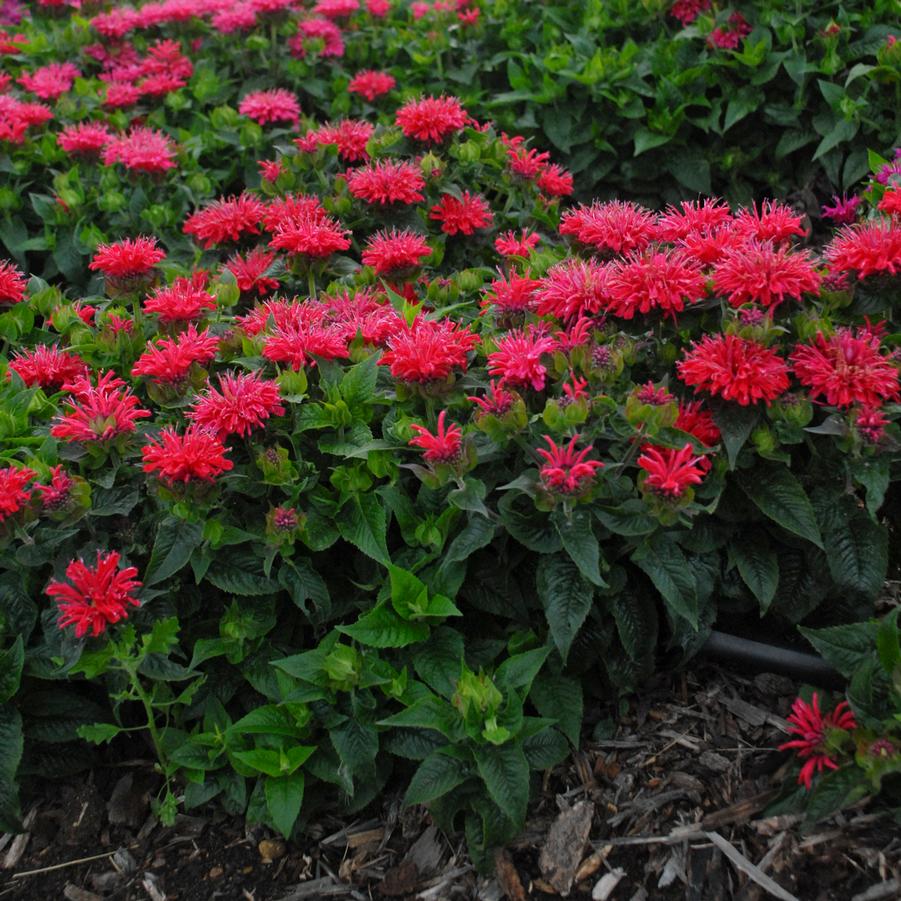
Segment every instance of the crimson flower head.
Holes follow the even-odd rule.
[[[338,221],[326,215],[309,215],[280,226],[270,241],[271,248],[284,250],[290,254],[317,259],[327,258],[337,251],[347,250],[350,246],[350,242],[346,236],[350,234],[349,230],[343,228]]]
[[[825,249],[825,255],[833,272],[842,273],[856,273],[857,277],[862,279],[872,275],[881,274],[895,275],[901,268],[901,227],[894,223],[871,221],[842,228]]]
[[[885,401],[897,398],[899,390],[898,367],[882,353],[879,335],[866,328],[855,331],[848,328],[842,328],[829,338],[819,332],[811,345],[798,344],[791,357],[795,374],[801,383],[810,389],[813,398],[822,397],[830,405],[845,408],[858,404],[867,407],[878,407]]]
[[[69,62],[63,63],[52,63],[41,67],[30,73],[23,73],[18,80],[22,86],[42,99],[56,99],[71,89],[74,80],[81,75],[80,70],[73,64]]]
[[[684,254],[655,250],[631,255],[625,260],[618,261],[612,264],[606,284],[606,291],[609,297],[609,311],[616,316],[632,320],[636,313],[647,314],[653,311],[658,311],[675,319],[676,313],[682,312],[687,304],[693,304],[706,296],[706,280],[699,264]]]
[[[266,338],[263,350],[263,356],[270,360],[289,364],[293,370],[297,371],[309,365],[315,365],[315,357],[326,359],[346,358],[348,354],[347,331],[339,325],[333,323],[325,324],[318,322],[296,322],[277,327],[272,335]]]
[[[636,388],[635,395],[636,399],[641,403],[653,406],[664,406],[674,401],[674,396],[663,386],[656,386],[652,380],[646,383]]]
[[[133,239],[127,238],[111,244],[99,244],[88,268],[92,271],[100,271],[108,277],[127,278],[145,275],[167,256],[158,246],[155,238],[139,236]]]
[[[437,429],[434,435],[424,426],[417,424],[411,425],[412,430],[416,432],[416,436],[408,441],[409,445],[423,449],[423,460],[432,463],[451,463],[456,461],[460,458],[462,449],[462,431],[458,425],[452,424],[445,429],[446,410],[442,410],[438,417]]]
[[[419,141],[439,143],[451,134],[464,128],[469,120],[469,116],[456,97],[432,97],[428,96],[417,100],[410,100],[397,111],[395,121],[402,130],[405,136]]]
[[[707,235],[726,225],[731,218],[729,207],[719,198],[708,198],[702,201],[682,201],[678,207],[670,205],[659,219],[657,229],[657,238],[662,241],[675,242],[683,240],[690,235]]]
[[[690,442],[685,444],[681,449],[645,445],[637,461],[638,465],[646,474],[642,485],[654,493],[664,497],[676,499],[681,498],[689,486],[700,483],[709,467],[708,461],[703,457],[694,456]]]
[[[187,218],[183,226],[184,233],[194,236],[206,249],[227,241],[237,241],[245,234],[259,234],[259,224],[263,219],[267,211],[266,204],[259,198],[245,192],[240,195],[219,199],[210,203]]]
[[[643,251],[657,235],[656,215],[633,202],[615,200],[606,202],[594,202],[590,206],[580,205],[564,213],[559,228],[560,234],[573,236],[581,243],[608,253],[625,254],[635,251]]]
[[[541,361],[544,355],[552,353],[558,345],[554,338],[530,325],[527,330],[513,329],[497,341],[497,350],[488,356],[488,368],[490,376],[500,376],[501,384],[505,386],[532,388],[537,391],[543,390],[545,386],[547,370]]]
[[[255,248],[244,256],[236,254],[229,258],[225,266],[234,276],[239,290],[243,293],[249,293],[255,291],[260,297],[278,289],[279,283],[278,279],[268,274],[270,268],[276,260],[276,254],[269,252],[262,248]]]
[[[547,461],[540,469],[539,473],[543,483],[552,492],[565,495],[575,495],[586,489],[594,479],[595,471],[603,467],[603,462],[585,459],[593,450],[592,444],[578,452],[575,447],[581,436],[575,433],[567,446],[558,447],[549,435],[543,436],[550,449],[539,448],[535,451]]]
[[[215,356],[219,346],[219,338],[206,331],[198,333],[195,325],[191,323],[186,330],[173,338],[164,338],[156,343],[148,342],[147,348],[132,368],[132,375],[148,377],[158,384],[171,384],[180,382],[185,379],[194,363],[202,365],[209,363]]]
[[[499,271],[498,278],[492,281],[489,288],[484,290],[481,305],[484,311],[492,307],[500,313],[521,313],[534,309],[536,304],[535,293],[541,282],[526,275],[518,275],[513,273],[508,276]]]
[[[770,241],[777,244],[787,241],[793,236],[805,237],[807,233],[801,225],[803,218],[786,205],[773,200],[767,200],[758,208],[755,202],[750,208],[743,208],[735,217],[735,228],[738,233],[759,241]]]
[[[258,372],[222,374],[219,378],[219,390],[211,387],[197,400],[188,415],[192,421],[218,434],[220,438],[233,434],[244,436],[263,425],[273,415],[284,415],[285,411],[280,402],[279,385],[275,382],[264,379]]]
[[[151,439],[142,449],[143,469],[146,473],[157,473],[160,479],[170,485],[180,482],[186,484],[191,481],[213,482],[215,477],[233,468],[233,463],[225,457],[225,448],[220,438],[213,431],[192,423],[182,436],[172,427],[163,428],[156,440]]]
[[[833,206],[823,205],[821,211],[821,217],[830,219],[835,225],[848,225],[854,223],[857,217],[857,209],[861,201],[861,197],[855,196],[848,198],[844,194],[841,198],[835,195],[832,198]]]
[[[792,712],[787,718],[790,725],[789,733],[798,737],[779,746],[779,750],[796,750],[798,758],[805,761],[798,775],[798,782],[810,791],[814,774],[826,769],[835,770],[839,768],[826,744],[830,734],[839,731],[848,732],[857,728],[856,720],[846,701],[840,702],[834,710],[824,715],[821,711],[818,694],[814,691],[810,704],[798,696],[793,703]]]
[[[729,334],[705,335],[677,364],[678,374],[684,383],[694,387],[697,392],[703,390],[727,400],[746,406],[762,400],[768,405],[789,387],[787,366],[775,351],[758,342]]]
[[[896,184],[884,193],[882,200],[878,203],[877,208],[880,211],[897,218],[901,217],[901,189]]]
[[[282,532],[291,532],[297,529],[300,521],[296,508],[280,506],[273,509],[271,516],[272,524],[277,531]]]
[[[29,481],[36,477],[36,473],[29,468],[8,466],[0,469],[0,523],[23,508],[30,498],[30,489],[26,487]]]
[[[574,183],[572,174],[556,164],[550,164],[537,176],[536,185],[543,194],[549,197],[563,197],[570,196],[573,192]]]
[[[432,249],[421,235],[409,229],[398,230],[393,227],[390,232],[386,230],[379,231],[370,237],[363,251],[362,258],[363,265],[372,266],[378,275],[407,271],[419,267],[423,259],[432,254]]]
[[[537,313],[543,316],[550,315],[563,321],[569,321],[600,312],[606,308],[609,302],[608,283],[610,273],[609,264],[601,264],[594,260],[583,260],[571,258],[554,265],[548,270],[535,295],[538,302]]]
[[[197,272],[193,277],[178,277],[169,285],[158,288],[142,303],[145,313],[158,315],[160,323],[188,322],[200,319],[206,312],[216,310],[216,299],[204,289],[205,277]]]
[[[513,406],[518,396],[512,392],[506,390],[492,380],[484,397],[471,396],[466,398],[479,408],[476,414],[477,418],[485,415],[504,416]]]
[[[855,427],[864,440],[871,444],[878,444],[883,438],[885,434],[885,428],[889,421],[880,409],[871,409],[863,408],[857,415],[855,422]]]
[[[9,369],[17,373],[28,386],[38,385],[43,388],[56,389],[82,375],[87,374],[88,368],[84,360],[72,352],[59,349],[58,345],[39,345],[32,349],[18,352],[9,363]]]
[[[295,140],[295,144],[304,152],[311,152],[320,146],[335,146],[341,159],[351,163],[368,160],[367,145],[375,130],[373,125],[365,121],[350,119],[344,119],[336,123],[320,126],[317,130],[308,132],[304,138]]]
[[[106,443],[120,436],[135,432],[138,419],[151,417],[151,412],[139,406],[140,401],[114,372],[108,371],[98,378],[96,386],[92,385],[87,376],[80,376],[71,383],[65,384],[64,389],[72,393],[73,397],[65,401],[66,411],[51,428],[51,436],[67,441],[93,443]]]
[[[505,257],[528,257],[541,240],[538,233],[523,229],[518,238],[514,231],[503,232],[495,239],[494,246],[498,253]]]
[[[447,380],[455,368],[465,371],[468,363],[467,355],[479,342],[479,337],[467,329],[448,319],[434,320],[417,317],[409,327],[398,328],[387,339],[388,350],[383,353],[378,363],[388,366],[393,376],[405,382],[422,383]]]
[[[139,571],[134,567],[119,568],[120,554],[114,551],[106,553],[98,551],[96,566],[90,567],[82,560],[74,560],[69,563],[65,573],[67,582],[51,581],[44,592],[57,603],[61,614],[58,623],[60,629],[75,624],[75,638],[80,638],[90,631],[94,637],[101,635],[109,624],[114,624],[128,617],[128,606],[140,606],[133,592],[143,584],[135,578]]]
[[[442,231],[449,235],[463,234],[471,235],[478,229],[490,227],[493,221],[493,217],[485,198],[465,190],[459,199],[449,194],[442,195],[441,201],[432,207],[429,218],[441,222]]]
[[[421,192],[425,185],[425,181],[418,166],[411,162],[388,160],[379,160],[357,168],[349,172],[346,177],[349,192],[355,197],[368,203],[384,206],[395,203],[410,204],[421,202],[425,198]]]
[[[282,175],[285,170],[282,161],[277,159],[275,160],[259,160],[257,164],[262,178],[267,181],[274,182]]]
[[[112,139],[112,134],[108,126],[101,122],[87,122],[66,126],[57,136],[57,142],[62,150],[70,154],[97,155]]]
[[[705,446],[711,447],[719,443],[721,436],[720,430],[716,424],[711,413],[703,409],[701,402],[697,401],[686,404],[680,403],[678,416],[674,427],[690,434]]]
[[[710,0],[676,0],[670,9],[670,15],[678,19],[683,26],[687,26],[694,22],[702,12],[709,8],[710,4]]]
[[[0,306],[16,304],[24,301],[27,284],[24,275],[10,260],[0,260]]]
[[[365,70],[358,73],[350,81],[347,88],[348,92],[359,94],[371,103],[378,97],[388,93],[397,85],[394,77],[388,73],[374,70]]]
[[[153,174],[164,172],[175,167],[175,146],[169,137],[163,133],[147,127],[135,127],[126,134],[112,137],[104,149],[102,159],[104,165],[111,166],[119,162],[128,170]]]
[[[304,59],[309,49],[314,48],[317,55],[323,58],[343,56],[345,48],[340,29],[332,22],[325,18],[311,18],[298,22],[298,31],[287,43],[293,56]]]
[[[744,245],[727,250],[716,266],[713,273],[715,290],[725,295],[731,306],[738,307],[747,303],[757,303],[774,311],[788,298],[799,302],[804,293],[819,294],[821,277],[814,267],[814,262],[808,251],[793,252],[784,244],[774,246],[771,242],[750,241]]]
[[[49,485],[35,484],[35,490],[40,494],[43,510],[50,512],[59,511],[66,507],[71,497],[71,491],[75,483],[71,477],[60,464],[51,468],[51,480]]]
[[[238,112],[261,125],[272,123],[285,122],[291,123],[296,126],[299,120],[300,108],[296,95],[284,89],[276,89],[251,92],[244,96],[239,105]]]

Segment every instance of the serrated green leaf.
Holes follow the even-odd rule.
[[[778,588],[779,574],[778,558],[767,537],[762,531],[752,536],[746,535],[733,540],[730,546],[731,553],[735,560],[743,580],[760,603],[762,614],[767,611],[775,596]]]
[[[855,669],[874,652],[878,628],[876,624],[871,622],[863,622],[817,629],[799,627],[800,631],[828,663],[847,678],[851,678]]]
[[[638,546],[631,556],[632,561],[646,573],[663,597],[672,612],[685,619],[694,629],[698,629],[698,601],[696,581],[682,551],[670,534],[658,532]]]
[[[89,724],[82,725],[77,728],[77,733],[80,738],[95,744],[103,744],[111,741],[122,732],[121,727],[112,724],[102,723]]]
[[[574,747],[579,747],[583,713],[583,696],[581,683],[577,680],[564,675],[546,674],[532,684],[529,697],[541,715],[556,720],[560,729]]]
[[[607,583],[600,574],[601,555],[599,543],[593,532],[592,515],[583,507],[573,510],[570,517],[560,516],[555,519],[555,525],[565,550],[586,580],[599,587],[606,587]]]
[[[446,568],[453,563],[465,561],[476,551],[488,545],[492,541],[497,527],[494,522],[481,515],[476,515],[468,518],[463,528],[449,544],[443,556],[441,566]]]
[[[756,408],[731,404],[722,406],[714,411],[714,420],[720,431],[723,444],[726,450],[730,469],[734,469],[738,455],[759,420],[760,413]]]
[[[194,550],[202,541],[203,526],[199,523],[170,518],[163,519],[158,528],[150,560],[143,580],[147,587],[161,582],[175,574],[187,564]]]
[[[822,511],[821,520],[823,539],[830,573],[837,586],[847,594],[868,599],[874,599],[883,586],[888,567],[888,533],[886,528],[858,509],[856,500],[845,495],[838,503],[831,503]]]
[[[451,792],[469,778],[472,774],[471,768],[465,761],[439,750],[423,760],[411,780],[404,798],[404,804],[427,804]]]
[[[299,771],[290,775],[277,777],[266,777],[264,781],[264,790],[267,808],[275,826],[286,839],[290,838],[302,805],[304,795],[305,781],[304,773]]]
[[[788,531],[810,541],[818,547],[823,548],[823,541],[811,503],[800,483],[787,468],[770,467],[756,471],[740,481],[740,485],[745,493],[762,513]]]
[[[278,593],[280,588],[279,583],[264,576],[262,566],[262,560],[248,552],[232,551],[226,554],[220,554],[205,575],[205,579],[223,591],[238,596],[252,597]]]
[[[542,556],[539,563],[537,575],[537,593],[544,609],[552,640],[565,661],[574,639],[592,606],[594,594],[593,588],[582,576],[578,568],[569,558],[559,554]]]
[[[362,723],[354,719],[349,719],[340,725],[330,730],[329,737],[343,765],[353,774],[369,768],[377,756],[379,749],[379,735],[373,726]]]
[[[462,635],[453,629],[442,627],[433,632],[428,641],[421,645],[413,657],[413,665],[417,674],[430,688],[446,698],[452,697],[457,682],[460,676],[464,654],[464,644]]]
[[[18,691],[24,662],[24,641],[20,634],[15,640],[11,647],[0,653],[0,703],[8,702]]]
[[[383,606],[374,609],[361,617],[355,624],[348,626],[339,626],[338,631],[348,635],[362,644],[379,648],[402,647],[425,640],[429,634],[429,626],[422,623],[406,621],[400,618],[393,609]]]
[[[479,774],[485,784],[490,797],[501,811],[514,823],[520,827],[524,822],[529,796],[529,765],[521,746],[513,741],[503,745],[492,747],[477,747],[473,752]]]
[[[636,591],[617,593],[610,598],[610,605],[622,645],[630,659],[637,662],[646,660],[656,650],[658,629],[658,619],[656,607],[646,593]]]
[[[352,544],[368,556],[385,565],[390,562],[386,544],[387,524],[387,514],[385,508],[374,494],[357,494],[348,499],[338,513],[336,523],[342,538]]]

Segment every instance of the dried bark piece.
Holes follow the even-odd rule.
[[[506,849],[501,849],[495,854],[496,877],[499,884],[509,901],[528,901],[528,897],[512,859]]]
[[[562,897],[568,895],[579,867],[588,837],[595,809],[593,802],[582,801],[560,813],[550,828],[539,858],[539,865],[543,876]]]

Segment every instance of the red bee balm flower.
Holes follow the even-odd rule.
[[[799,301],[804,293],[819,294],[821,277],[815,270],[813,260],[808,252],[794,253],[784,246],[775,247],[770,242],[750,242],[746,245],[729,249],[717,264],[713,273],[715,290],[726,296],[731,306],[738,307],[746,303],[758,303],[767,308],[774,310],[788,298]]]
[[[139,606],[139,602],[132,593],[143,584],[135,579],[139,571],[134,566],[119,570],[120,556],[118,552],[103,553],[98,550],[96,568],[89,567],[81,560],[74,560],[69,563],[65,573],[69,583],[54,581],[48,584],[45,593],[57,602],[61,615],[58,622],[60,628],[75,624],[75,638],[83,637],[89,630],[94,637],[101,635],[109,624],[113,624],[127,618],[128,606]]]
[[[175,167],[175,146],[167,135],[149,128],[139,127],[132,129],[128,134],[112,137],[103,152],[102,163],[108,167],[120,162],[126,169],[142,172],[151,173],[164,172]]]
[[[776,352],[755,341],[728,334],[708,335],[694,345],[677,364],[678,375],[686,384],[745,406],[761,400],[768,404],[786,390],[789,384],[787,366]]]
[[[425,199],[421,192],[426,184],[418,166],[409,162],[386,160],[380,160],[350,171],[346,176],[348,189],[353,196],[371,204],[379,204],[383,206],[394,203],[413,204]]]
[[[179,435],[173,427],[164,427],[156,441],[152,440],[142,448],[143,468],[146,473],[158,473],[161,480],[171,485],[177,482],[187,483],[195,480],[211,482],[219,475],[233,468],[233,463],[225,457],[225,447],[214,432],[196,424],[188,427],[183,435]]]
[[[483,197],[463,191],[460,200],[448,194],[442,195],[441,201],[430,209],[430,219],[440,221],[442,225],[442,231],[449,235],[455,235],[459,233],[471,235],[478,229],[490,227],[493,221],[493,216],[487,203]]]
[[[550,164],[540,173],[536,181],[536,185],[542,193],[550,197],[564,197],[573,194],[573,175],[556,164]]]
[[[243,234],[259,234],[259,224],[263,219],[267,209],[265,203],[257,197],[246,192],[236,197],[222,198],[209,204],[188,217],[183,226],[184,233],[192,235],[206,248],[228,241],[238,241]]]
[[[66,383],[88,373],[88,366],[79,356],[67,351],[61,351],[57,345],[39,345],[33,349],[18,352],[10,362],[9,369],[17,373],[28,386],[38,385],[43,388],[57,389]]]
[[[390,92],[396,85],[396,79],[388,73],[372,70],[365,70],[360,72],[349,82],[347,90],[352,93],[358,93],[371,103],[378,97]]]
[[[266,274],[276,259],[276,255],[261,248],[255,248],[243,257],[237,254],[230,257],[225,266],[234,276],[240,291],[245,294],[254,291],[261,296],[270,293],[278,288],[279,284],[278,279]]]
[[[108,442],[121,435],[132,433],[136,430],[136,420],[151,417],[150,411],[139,407],[139,400],[111,370],[99,377],[96,387],[91,384],[87,376],[82,376],[63,387],[74,395],[74,399],[67,400],[65,404],[68,409],[51,428],[51,436],[67,441],[78,442]]]
[[[490,376],[500,376],[502,386],[531,387],[538,391],[543,390],[546,381],[547,369],[541,362],[541,357],[556,350],[557,343],[554,338],[530,326],[528,330],[511,330],[497,342],[497,351],[488,355],[488,367]]]
[[[109,143],[113,136],[109,128],[105,123],[95,122],[73,124],[63,129],[56,138],[61,149],[70,154],[82,154],[86,155],[97,154]]]
[[[71,491],[75,483],[71,476],[66,473],[62,466],[58,465],[51,468],[51,484],[45,485],[35,484],[35,490],[40,494],[43,510],[50,512],[59,511],[66,507],[71,497]]]
[[[188,415],[193,421],[212,430],[222,438],[230,434],[243,436],[260,427],[273,415],[284,415],[285,411],[281,404],[278,383],[263,379],[257,372],[234,374],[222,374],[219,379],[219,390],[210,387],[195,403]]]
[[[702,409],[701,403],[696,401],[686,404],[680,404],[678,416],[674,427],[690,434],[707,447],[711,447],[720,442],[721,434],[710,412]]]
[[[238,108],[239,113],[262,125],[270,123],[287,122],[297,125],[300,114],[300,108],[296,95],[284,89],[274,89],[272,90],[251,92],[242,99]]]
[[[425,142],[440,142],[449,135],[464,128],[470,118],[456,97],[425,97],[421,99],[408,101],[397,111],[395,121],[406,137]]]
[[[134,239],[127,239],[111,244],[100,244],[89,266],[90,271],[102,271],[104,275],[119,278],[123,278],[144,275],[154,268],[156,264],[165,259],[165,253],[159,249],[155,238],[138,237]]]
[[[825,255],[833,272],[853,272],[860,278],[882,273],[894,275],[901,269],[901,229],[893,223],[873,221],[843,228],[832,240],[825,250]]]
[[[798,737],[779,746],[779,750],[795,749],[799,758],[805,761],[798,775],[798,782],[810,790],[814,774],[825,769],[837,770],[839,766],[831,756],[825,745],[831,731],[850,731],[857,728],[856,720],[846,701],[840,702],[833,711],[824,715],[820,710],[818,694],[814,691],[810,705],[799,697],[794,701],[791,714],[787,718],[790,724],[789,733]]]
[[[657,230],[657,239],[665,241],[680,241],[693,234],[706,235],[725,225],[731,218],[729,207],[722,201],[717,198],[709,198],[702,201],[682,201],[678,207],[670,205],[659,219]]]
[[[206,311],[216,310],[215,298],[206,291],[201,283],[206,280],[196,274],[193,278],[179,277],[170,285],[156,289],[153,294],[144,301],[143,308],[145,313],[158,315],[161,323],[185,322],[200,319]]]
[[[0,260],[0,306],[20,303],[25,299],[26,281],[23,274],[9,260]]]
[[[316,258],[325,258],[337,251],[347,250],[351,245],[346,236],[351,233],[335,220],[325,215],[308,215],[278,228],[270,242],[272,248],[284,250],[290,254]]]
[[[514,231],[508,231],[499,235],[494,243],[495,248],[500,255],[507,257],[528,257],[541,240],[537,233],[522,229],[518,238]]]
[[[646,314],[656,310],[675,319],[675,314],[684,310],[686,303],[691,304],[704,298],[706,294],[706,280],[698,264],[682,254],[659,251],[653,251],[642,254],[633,254],[626,260],[616,262],[611,267],[606,287],[610,299],[609,308],[611,313],[625,319],[633,319],[636,313]]]
[[[581,435],[575,434],[566,447],[558,447],[549,435],[542,436],[551,449],[539,448],[535,451],[547,461],[541,468],[539,472],[542,481],[550,491],[565,495],[573,495],[579,493],[588,487],[593,480],[595,471],[603,467],[603,462],[584,459],[594,450],[592,445],[577,452],[575,446]]]
[[[30,468],[0,467],[0,523],[23,508],[30,496],[30,491],[26,486],[29,481],[37,476]]]
[[[365,265],[372,266],[377,274],[384,274],[413,269],[419,266],[424,258],[431,254],[431,249],[423,237],[409,229],[399,231],[393,228],[390,232],[384,230],[377,232],[369,238],[362,254],[362,261]]]
[[[832,406],[847,408],[857,404],[867,407],[878,407],[885,401],[897,398],[899,387],[898,369],[881,351],[879,336],[866,328],[855,331],[842,327],[829,339],[819,332],[812,345],[797,345],[791,357],[795,373],[801,383],[811,389],[812,398],[822,397]]]
[[[206,364],[215,357],[220,339],[206,331],[198,333],[195,326],[192,322],[186,330],[173,339],[162,339],[156,343],[148,342],[147,348],[132,368],[132,375],[149,377],[156,383],[177,383],[186,378],[193,363]]]
[[[415,423],[410,427],[418,434],[408,442],[410,446],[418,447],[424,450],[423,459],[431,463],[451,463],[457,461],[460,457],[462,449],[462,433],[459,426],[452,424],[445,429],[446,411],[441,411],[438,417],[437,430],[434,435],[424,426]]]
[[[633,202],[618,201],[595,202],[589,206],[581,205],[564,213],[559,228],[560,234],[574,236],[580,243],[591,246],[599,250],[615,253],[625,253],[644,250],[656,236],[657,225],[655,214]]]
[[[610,271],[607,264],[600,264],[593,260],[586,261],[572,258],[551,266],[536,293],[538,315],[550,315],[564,321],[569,321],[604,310],[610,301],[607,287]]]
[[[759,210],[755,203],[751,208],[742,209],[736,216],[735,227],[738,232],[752,239],[780,243],[788,240],[794,235],[805,237],[807,233],[801,226],[803,218],[786,205],[772,200],[763,202]]]
[[[694,456],[691,444],[686,443],[681,449],[677,449],[645,445],[637,462],[639,467],[645,471],[643,486],[656,494],[671,498],[681,498],[688,487],[701,482],[709,465],[705,458]]]
[[[387,338],[388,350],[382,354],[379,364],[388,366],[394,377],[406,382],[426,383],[446,380],[455,367],[466,371],[468,352],[479,343],[479,337],[468,330],[447,319],[437,321],[417,317],[410,327],[400,328]]]

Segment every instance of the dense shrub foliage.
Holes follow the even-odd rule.
[[[379,0],[322,0],[312,12],[273,0],[165,2],[101,12],[42,8],[40,22],[4,39],[6,93],[0,94],[4,170],[2,238],[10,260],[0,264],[0,635],[0,748],[4,826],[16,821],[16,775],[63,773],[88,763],[87,745],[148,735],[166,781],[158,799],[161,816],[214,799],[288,834],[321,805],[363,808],[395,777],[447,827],[464,829],[476,861],[520,829],[534,774],[562,759],[579,739],[585,699],[633,689],[659,665],[675,665],[698,650],[715,621],[832,627],[869,616],[889,565],[884,517],[898,456],[897,278],[901,255],[896,161],[869,155],[874,177],[864,196],[838,201],[830,216],[845,225],[821,248],[806,247],[810,218],[776,200],[735,208],[711,197],[655,210],[622,200],[566,205],[575,182],[545,147],[571,152],[578,144],[542,118],[550,143],[533,147],[511,133],[518,101],[481,84],[479,62],[523,72],[528,59],[485,55],[492,42],[554,41],[558,12],[516,34],[516,5],[397,8]],[[649,35],[641,53],[699,53],[699,74],[748,65],[757,33],[731,20],[739,52],[704,42],[713,21],[702,15],[677,42]],[[829,39],[831,76],[844,71],[852,31],[879,25],[855,14]],[[884,32],[874,33],[881,62],[853,73],[848,91],[892,77]],[[816,159],[846,158],[858,130],[845,129]],[[874,94],[863,135],[885,136],[885,118]],[[746,115],[725,112],[729,127],[761,128],[749,95]],[[621,79],[636,99],[656,89],[628,74]],[[600,152],[622,162],[626,132]],[[616,123],[638,120],[616,94]]]

